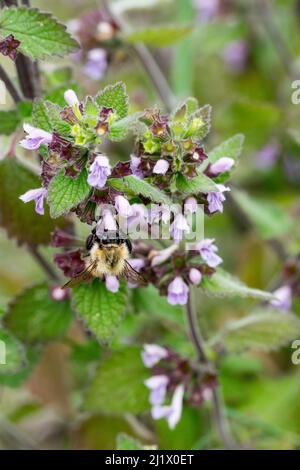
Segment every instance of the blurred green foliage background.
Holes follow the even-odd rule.
[[[124,7],[133,5],[126,13],[126,18],[132,29],[162,24],[194,24],[192,33],[172,46],[150,48],[166,76],[177,99],[192,95],[202,104],[210,103],[213,107],[212,131],[206,145],[208,149],[239,132],[245,134],[245,147],[232,183],[237,188],[243,189],[261,207],[267,204],[266,212],[271,221],[247,208],[243,212],[234,198],[229,198],[223,213],[207,219],[205,230],[207,238],[215,238],[226,270],[238,276],[249,286],[271,291],[279,286],[284,262],[299,253],[300,243],[299,221],[300,153],[299,105],[291,104],[292,82],[300,76],[300,2],[296,0],[270,0],[266,12],[261,1],[220,1],[220,8],[213,18],[203,21],[196,1],[186,0],[134,1],[118,0]],[[208,417],[210,405],[205,405],[199,412],[186,407],[182,421],[174,431],[169,431],[165,423],[159,421],[151,431],[131,415],[107,415],[82,412],[80,406],[86,383],[93,372],[95,360],[103,353],[93,341],[84,342],[75,324],[73,338],[63,343],[50,343],[36,361],[33,354],[33,371],[23,385],[17,380],[14,388],[1,385],[0,396],[0,447],[28,447],[105,449],[116,447],[117,434],[126,433],[147,444],[155,444],[164,449],[202,449],[220,446]],[[229,419],[236,438],[245,447],[264,449],[300,449],[300,366],[292,365],[289,345],[279,351],[270,353],[247,351],[241,354],[232,354],[220,359],[221,381]],[[170,308],[156,295],[149,294],[141,307],[142,313],[129,312],[114,342],[113,347],[130,343],[136,338],[140,345],[145,341],[166,342],[184,353],[193,354],[182,332],[184,324],[181,312]],[[69,59],[43,63],[42,70],[49,74],[57,66],[72,66],[80,97],[94,93],[106,84],[121,80],[126,83],[132,107],[137,110],[161,102],[137,59],[117,49],[102,80],[94,81],[83,75],[80,63]],[[24,288],[44,279],[44,274],[26,250],[6,238],[5,231],[0,230],[0,306],[4,309],[7,303]],[[200,323],[208,339],[229,320],[241,318],[251,310],[255,302],[243,299],[215,299],[199,294],[198,303]],[[63,21],[69,21],[83,13],[99,6],[99,2],[72,0],[46,2],[35,0],[32,5],[49,11]],[[130,138],[126,145],[115,144],[110,151],[118,158],[128,158],[132,144]],[[300,317],[299,299],[293,298],[293,311]],[[264,223],[273,225],[275,236],[270,237]],[[284,260],[277,249],[277,242],[285,248]],[[44,247],[43,252],[51,259],[52,250]],[[8,139],[2,138],[2,147],[6,148]],[[9,65],[8,60],[1,59],[2,64]],[[136,298],[137,310],[140,305]]]

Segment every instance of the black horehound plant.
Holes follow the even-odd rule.
[[[149,423],[149,411],[154,420],[165,418],[172,430],[179,423],[183,407],[187,405],[197,408],[203,404],[211,409],[223,446],[233,448],[237,446],[232,438],[221,397],[217,363],[227,351],[239,351],[245,348],[272,349],[289,341],[300,332],[299,322],[291,312],[283,316],[279,309],[287,306],[287,291],[276,297],[266,292],[249,288],[221,268],[222,261],[214,239],[200,238],[187,246],[186,238],[192,231],[199,206],[206,219],[222,211],[226,196],[230,189],[227,183],[238,162],[244,137],[238,134],[213,149],[206,148],[205,140],[210,130],[211,107],[207,105],[200,107],[196,99],[188,98],[167,113],[156,107],[132,113],[124,83],[120,82],[101,88],[97,94],[80,99],[70,85],[72,81],[65,69],[41,73],[38,61],[76,51],[79,46],[62,25],[50,15],[28,7],[13,5],[0,10],[0,52],[15,62],[18,84],[0,66],[0,76],[15,104],[10,111],[0,111],[0,133],[11,136],[8,154],[0,161],[0,220],[9,237],[26,248],[45,271],[46,280],[27,289],[10,302],[2,318],[0,337],[7,346],[7,363],[0,371],[0,383],[18,386],[30,373],[44,344],[52,340],[68,341],[72,348],[70,325],[74,314],[86,333],[86,343],[91,344],[90,334],[98,340],[105,353],[90,383],[81,406],[88,411],[138,415],[141,421]],[[227,324],[212,337],[204,341],[197,322],[200,292],[219,297],[251,297],[259,301],[258,307],[243,319]],[[138,322],[139,313],[151,311],[153,301],[157,306],[160,319],[183,312],[177,334],[185,338],[184,354],[171,344],[160,344],[160,336],[135,333],[123,343],[112,338],[121,334],[124,312],[136,311],[131,320]],[[116,142],[128,141],[128,135],[136,139],[127,159],[115,160],[110,153]],[[72,289],[61,289],[65,281],[40,250],[41,245],[55,246],[54,263],[71,282]],[[144,226],[130,242],[120,232],[120,222],[132,233],[132,227]],[[149,234],[164,232],[163,239],[153,240]],[[76,231],[91,233],[85,243]],[[119,27],[119,41],[122,42],[122,31]],[[99,350],[92,360],[98,360]],[[168,210],[175,205],[176,211]]]

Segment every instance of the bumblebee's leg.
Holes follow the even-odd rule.
[[[126,239],[125,242],[126,245],[130,254],[132,253],[132,244],[130,240],[128,239]]]
[[[94,234],[91,234],[87,237],[86,242],[86,249],[89,250],[92,248],[95,240]]]

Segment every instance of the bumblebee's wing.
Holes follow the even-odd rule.
[[[124,270],[123,274],[126,279],[130,282],[143,286],[147,285],[147,283],[144,277],[138,272],[133,268],[127,260],[125,260]]]
[[[72,288],[82,283],[83,282],[87,282],[93,279],[93,277],[92,272],[96,265],[96,261],[89,265],[81,272],[76,276],[68,281],[65,285],[62,286],[62,289],[67,288]]]

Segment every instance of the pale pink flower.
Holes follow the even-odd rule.
[[[22,200],[22,201],[26,203],[31,201],[35,201],[35,211],[40,215],[44,215],[44,199],[47,194],[47,190],[46,189],[41,187],[41,188],[29,190],[18,198]]]
[[[161,360],[167,357],[168,357],[168,351],[164,348],[158,345],[154,344],[144,344],[144,349],[141,354],[144,365],[148,368],[152,368],[155,365]]]

